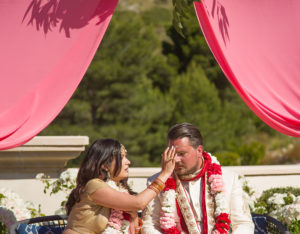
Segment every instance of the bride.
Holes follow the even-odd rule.
[[[127,152],[124,146],[117,141],[112,139],[101,139],[94,142],[89,149],[81,164],[77,177],[77,185],[72,191],[66,204],[66,208],[68,216],[68,224],[63,234],[82,233],[128,233],[132,234],[139,233],[143,222],[138,218],[137,211],[144,209],[147,205],[165,186],[165,182],[171,175],[174,169],[175,163],[175,148],[167,148],[162,155],[162,169],[160,175],[145,190],[138,194],[132,192],[127,183],[129,173],[128,171],[130,163],[127,157]]]

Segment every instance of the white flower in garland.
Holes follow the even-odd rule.
[[[220,215],[222,213],[229,213],[229,210],[226,199],[223,193],[219,192],[221,193],[217,193],[215,197],[215,205],[216,203],[215,215],[216,217]]]
[[[176,211],[176,191],[174,190],[167,190],[169,191],[165,191],[162,195],[162,211],[163,211],[167,213],[172,213]]]

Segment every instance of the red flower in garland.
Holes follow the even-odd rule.
[[[229,218],[229,215],[226,213],[222,213],[216,217],[216,221],[219,222],[226,222],[224,223],[230,224],[231,222]]]
[[[166,191],[171,190],[176,190],[176,184],[175,180],[171,177],[170,178],[169,177],[165,183],[165,188],[162,190]]]
[[[215,163],[212,163],[209,167],[207,171],[208,177],[208,178],[213,174],[223,175],[222,174],[221,166]]]
[[[221,228],[216,226],[216,230],[221,234],[227,234],[228,232]]]
[[[215,226],[217,229],[221,229],[220,228],[224,231],[226,231],[226,234],[227,232],[230,228],[230,226],[228,224],[220,222],[217,222]]]
[[[215,227],[217,231],[218,230],[221,233],[227,233],[230,228],[230,225],[231,221],[229,219],[229,215],[226,213],[221,213],[220,215],[216,217],[216,223]]]
[[[165,234],[180,234],[181,232],[175,227],[177,226],[164,230],[163,228],[162,231],[164,231]]]
[[[130,221],[131,217],[130,214],[129,214],[125,212],[123,212],[123,216],[125,220]]]

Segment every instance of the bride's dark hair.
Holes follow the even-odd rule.
[[[107,181],[109,177],[107,170],[111,165],[115,157],[115,167],[112,175],[109,176],[114,177],[118,175],[121,169],[122,164],[121,145],[117,140],[111,139],[99,139],[94,142],[90,147],[81,163],[77,176],[76,182],[76,186],[71,192],[65,206],[68,216],[70,213],[72,208],[76,202],[80,202],[80,196],[83,192],[84,188],[88,181],[95,178],[99,178],[103,180],[103,181]],[[132,194],[134,194],[130,189],[127,183],[127,178],[120,181],[123,187],[125,187]]]

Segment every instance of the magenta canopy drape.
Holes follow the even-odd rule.
[[[291,136],[300,137],[300,23],[300,0],[279,1],[259,0],[201,0],[201,2],[193,2],[202,31],[211,50],[223,71],[228,79],[245,102],[263,121],[273,128],[283,133]]]
[[[0,45],[0,144],[0,150],[11,148],[24,144],[43,129],[58,115],[73,93],[81,80],[89,65],[102,39],[117,4],[117,0],[0,0],[0,28],[1,32]]]

